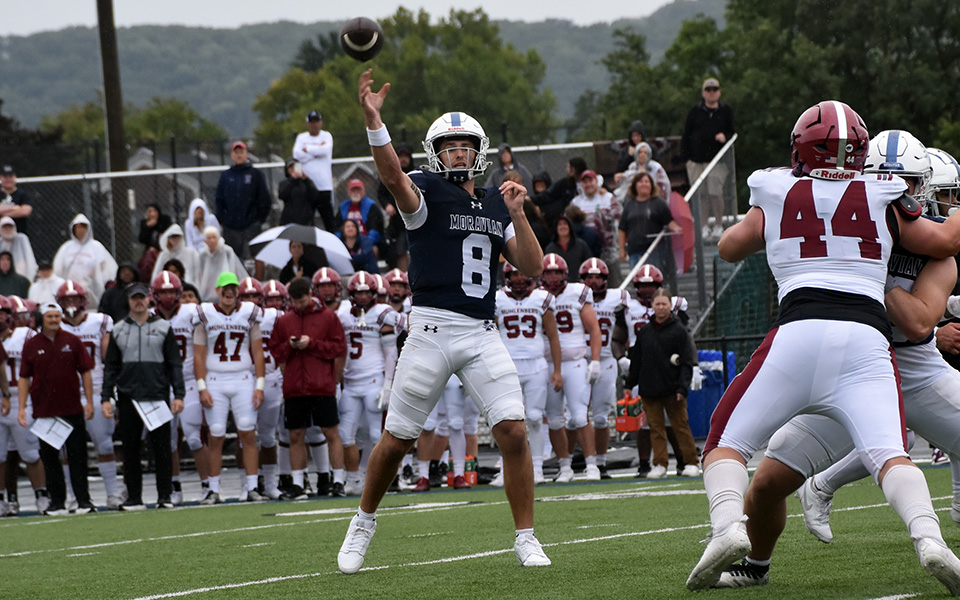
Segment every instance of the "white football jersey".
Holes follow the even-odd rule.
[[[805,177],[795,178],[789,168],[755,171],[747,180],[751,192],[750,205],[761,208],[764,216],[764,236],[768,263],[778,283],[778,298],[781,302],[790,291],[806,287],[865,295],[883,304],[887,266],[894,240],[886,222],[886,208],[906,191],[906,184],[900,178],[882,174],[863,174],[850,181],[829,181]]]
[[[28,340],[38,333],[28,327],[18,327],[12,330],[11,335],[1,342],[7,355],[8,379],[10,383],[10,390],[12,394],[11,401],[13,409],[18,406],[18,397],[16,391],[16,387],[20,372],[23,352],[23,348],[27,340]]]
[[[185,381],[193,381],[195,377],[194,367],[193,334],[197,318],[197,314],[193,305],[179,305],[176,313],[168,320],[172,328],[183,365],[183,376]],[[150,312],[162,316],[154,307]]]
[[[238,373],[251,372],[254,368],[251,353],[251,329],[258,328],[263,312],[258,306],[250,302],[240,302],[238,307],[229,315],[223,314],[214,302],[205,302],[197,307],[197,330],[202,329],[207,342],[206,364],[208,371],[219,373]]]
[[[91,373],[94,389],[102,388],[103,378],[103,358],[102,354],[103,348],[102,341],[104,336],[113,330],[113,319],[108,315],[96,312],[87,312],[80,324],[75,326],[70,324],[64,319],[61,324],[64,330],[75,335],[81,339],[84,347],[90,354],[94,361],[95,366]]]
[[[581,283],[567,283],[563,292],[555,297],[555,315],[559,336],[562,361],[577,360],[588,356],[588,348],[587,337],[580,312],[586,304],[593,304],[593,294],[590,288]]]
[[[344,330],[347,342],[347,356],[344,371],[344,380],[361,380],[383,375],[385,370],[385,358],[381,344],[381,329],[386,326],[393,327],[396,322],[397,313],[388,304],[375,304],[359,317],[352,315],[352,305],[348,302],[343,302],[337,312]]]
[[[517,360],[526,360],[543,358],[545,346],[549,352],[549,343],[544,332],[543,323],[543,316],[547,310],[555,310],[555,300],[553,295],[544,289],[534,289],[522,299],[516,299],[503,289],[499,289],[496,295],[496,316],[501,337],[512,359]]]
[[[613,330],[616,320],[616,311],[618,307],[622,306],[626,307],[630,300],[629,293],[625,290],[609,289],[602,300],[595,300],[594,306],[601,334],[601,349],[600,356],[601,360],[605,358],[612,358],[612,346],[611,342]]]
[[[279,371],[279,367],[270,353],[269,346],[269,341],[273,331],[277,319],[285,313],[277,308],[265,308],[260,322],[260,326],[265,365],[265,372],[268,376]]]

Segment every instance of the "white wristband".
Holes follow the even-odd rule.
[[[256,389],[260,391],[264,391],[265,389],[265,377],[257,377],[256,380]]]
[[[208,390],[204,379],[197,379],[196,382],[198,391],[201,392]]]
[[[378,147],[385,146],[391,142],[391,139],[385,124],[376,130],[366,129],[369,143],[370,146]]]

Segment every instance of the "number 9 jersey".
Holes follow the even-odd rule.
[[[751,206],[759,207],[763,212],[767,259],[778,285],[778,300],[782,301],[789,292],[801,288],[817,288],[862,295],[883,303],[888,260],[895,242],[887,224],[887,206],[902,197],[907,185],[899,178],[884,174],[865,174],[846,181],[829,181],[806,177],[796,178],[789,169],[771,169],[754,172],[748,179]]]
[[[409,277],[414,306],[435,308],[452,311],[475,319],[494,320],[495,298],[499,258],[506,242],[514,236],[514,228],[503,197],[497,188],[476,188],[476,198],[459,186],[434,173],[413,171],[408,174],[422,195],[422,203],[413,215],[403,215],[409,241],[410,263]]]

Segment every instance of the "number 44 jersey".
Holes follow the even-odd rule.
[[[215,303],[205,302],[197,307],[198,328],[203,327],[207,348],[206,366],[208,370],[217,373],[244,373],[253,371],[253,364],[250,350],[251,332],[256,331],[258,335],[260,331],[259,324],[263,314],[261,308],[250,302],[240,302],[235,310],[228,315],[223,313]]]
[[[547,343],[543,328],[543,315],[548,310],[555,310],[555,300],[552,294],[542,289],[532,289],[524,298],[516,299],[501,288],[496,294],[496,315],[502,340],[513,360],[529,360],[542,358]]]
[[[789,169],[773,169],[754,172],[747,180],[751,191],[750,204],[762,209],[768,263],[779,285],[778,297],[781,301],[789,292],[801,288],[810,287],[863,295],[883,303],[887,264],[894,242],[886,221],[886,208],[906,191],[906,184],[899,178],[884,174],[864,174],[847,181],[829,181],[805,177],[795,178]]]

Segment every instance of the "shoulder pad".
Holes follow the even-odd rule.
[[[901,215],[903,217],[910,221],[916,220],[922,214],[922,207],[916,199],[908,194],[903,193],[893,204]]]

